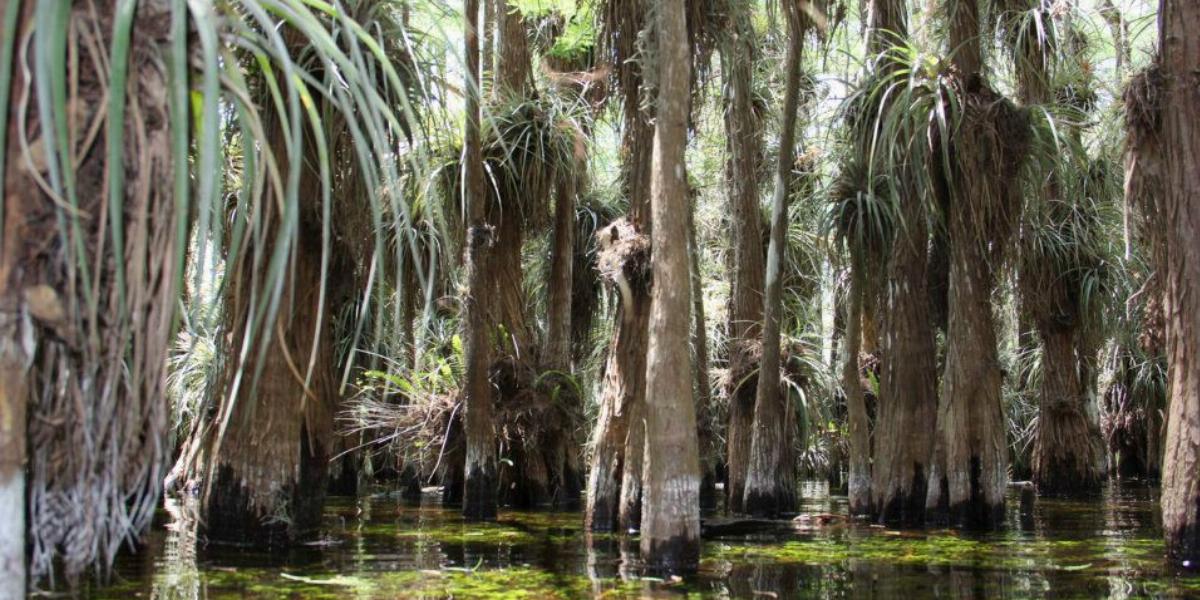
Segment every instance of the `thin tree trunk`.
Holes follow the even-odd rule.
[[[716,466],[718,457],[712,412],[711,386],[709,372],[707,328],[703,298],[703,284],[698,246],[696,237],[695,202],[689,204],[688,221],[689,249],[691,269],[690,275],[692,306],[692,344],[698,428],[698,437],[702,475],[701,490],[701,501],[703,506],[713,505],[716,501]]]
[[[502,325],[507,336],[497,342],[501,353],[510,352],[520,360],[532,360],[534,335],[526,316],[522,254],[524,235],[524,216],[519,207],[522,202],[501,193],[500,202],[485,209],[488,222],[494,227],[495,244],[489,255],[489,265],[487,272],[495,298],[491,301],[493,325]],[[508,5],[505,0],[497,0],[494,17],[496,21],[497,43],[497,61],[493,91],[493,100],[496,104],[523,99],[529,94],[532,76],[530,54],[522,17],[517,9]],[[501,184],[501,189],[512,187]],[[491,185],[485,180],[484,187]]]
[[[864,295],[862,280],[866,277],[859,263],[851,267],[851,277],[848,302],[846,355],[842,375],[842,387],[846,397],[847,419],[850,434],[849,447],[848,489],[849,507],[851,515],[867,514],[870,510],[871,488],[870,437],[868,418],[864,392],[861,382],[860,367],[861,344],[864,338],[861,331],[863,321]]]
[[[734,279],[728,314],[730,384],[733,388],[726,392],[730,400],[727,431],[726,482],[727,510],[741,513],[752,435],[757,359],[763,309],[763,286],[765,274],[758,178],[762,149],[761,128],[754,113],[752,78],[754,66],[754,34],[750,19],[750,7],[742,3],[732,3],[731,29],[723,38],[720,51],[722,69],[726,76],[725,127],[729,157],[726,168],[730,205],[732,254],[729,267]]]
[[[771,517],[795,510],[797,501],[792,457],[788,394],[780,391],[780,360],[782,301],[781,267],[786,233],[787,202],[794,163],[801,62],[805,31],[798,5],[789,1],[786,5],[788,29],[788,43],[785,64],[787,79],[778,162],[776,166],[770,241],[767,258],[761,367],[757,384],[749,467],[744,495],[744,510],[750,514]]]
[[[8,241],[15,238],[13,228],[5,225],[5,256],[0,265],[0,331],[0,598],[25,598],[26,570],[25,506],[26,490],[25,472],[26,460],[26,408],[29,394],[27,378],[32,357],[32,328],[20,302],[13,298],[15,289],[12,265],[7,258],[17,256]],[[16,216],[10,209],[5,215],[10,224]],[[9,202],[6,209],[16,208],[17,202]]]
[[[548,297],[547,332],[543,363],[546,368],[568,373],[572,370],[571,355],[571,329],[574,253],[576,225],[575,208],[580,175],[573,171],[560,175],[556,191],[555,221],[552,245],[551,268]],[[561,461],[552,466],[557,476],[552,482],[552,500],[557,506],[568,507],[578,505],[583,482],[581,449],[572,428],[551,432],[555,448],[545,453],[549,458]],[[575,403],[567,408],[574,414],[583,415],[582,399],[572,394],[560,394],[556,401]],[[583,156],[577,156],[577,169],[583,169]]]
[[[463,506],[463,514],[467,519],[486,520],[495,519],[497,506],[496,438],[493,425],[491,389],[489,378],[491,355],[488,315],[488,275],[486,271],[493,241],[492,229],[486,222],[486,195],[480,137],[480,101],[479,0],[464,0],[466,80],[464,87],[465,108],[463,196],[467,205],[468,214],[465,267],[468,288],[463,303],[463,322],[467,330],[464,335],[465,385],[463,390],[464,428],[466,446]]]
[[[639,383],[642,388],[638,401],[630,404],[628,415],[628,428],[624,444],[624,471],[622,475],[619,511],[619,524],[623,531],[635,531],[640,528],[642,521],[644,458],[646,443],[645,387],[648,383],[643,378]],[[648,349],[648,335],[643,341],[642,349]],[[639,360],[640,366],[644,369],[645,359],[643,353]],[[649,297],[646,304],[649,308]]]
[[[554,227],[550,260],[551,264],[548,291],[547,331],[544,364],[549,368],[564,371],[571,369],[570,339],[575,233],[576,228],[575,209],[578,181],[575,173],[565,173],[560,178],[556,192]]]
[[[1162,107],[1162,154],[1165,160],[1164,208],[1167,255],[1165,275],[1164,313],[1166,318],[1169,402],[1162,494],[1163,523],[1169,555],[1193,567],[1200,558],[1200,361],[1200,260],[1200,143],[1200,89],[1196,85],[1195,77],[1200,65],[1200,3],[1178,0],[1162,0],[1160,7],[1160,62],[1167,88]]]
[[[683,3],[663,3],[656,7],[658,43],[659,84],[651,186],[653,233],[651,247],[653,280],[648,349],[646,363],[646,412],[645,501],[641,532],[641,557],[652,570],[692,570],[698,566],[700,555],[699,494],[700,474],[688,339],[690,316],[688,279],[690,275],[686,219],[678,218],[687,211],[688,186],[685,168],[690,73],[686,21]]]

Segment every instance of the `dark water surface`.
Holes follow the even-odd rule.
[[[580,513],[504,511],[496,524],[465,524],[454,510],[406,505],[387,493],[357,500],[335,499],[327,507],[325,538],[318,544],[278,553],[197,543],[178,505],[171,505],[142,554],[122,558],[111,586],[86,590],[86,597],[99,599],[350,598],[630,598],[653,597],[776,598],[1077,598],[1200,597],[1200,576],[1176,574],[1164,557],[1154,489],[1130,485],[1109,488],[1101,499],[1086,502],[1039,499],[1031,515],[1022,516],[1015,497],[1010,499],[1010,528],[999,533],[972,535],[946,530],[899,531],[820,517],[780,525],[772,530],[711,536],[705,539],[701,572],[682,581],[637,578],[636,542],[610,535],[584,535]],[[845,515],[845,496],[830,495],[824,483],[804,484],[802,515]]]

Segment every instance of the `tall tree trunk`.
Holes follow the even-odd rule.
[[[636,529],[641,523],[640,515],[643,438],[643,405],[645,401],[645,367],[650,300],[650,280],[644,254],[628,254],[618,258],[616,282],[621,303],[618,309],[616,329],[609,348],[599,402],[600,412],[592,442],[593,448],[585,519],[593,531]],[[651,228],[649,198],[650,153],[654,129],[643,111],[634,108],[625,118],[623,180],[630,202],[628,220],[617,223],[628,227],[611,226],[597,233],[600,248],[626,243],[625,237],[647,238]]]
[[[798,3],[787,2],[788,43],[785,64],[787,76],[779,154],[775,178],[770,241],[767,259],[761,365],[757,385],[753,422],[750,459],[744,495],[744,510],[750,514],[770,517],[795,510],[797,501],[792,454],[788,394],[780,390],[780,359],[782,304],[782,278],[781,267],[786,235],[787,202],[795,158],[795,133],[798,108],[801,61],[805,31]]]
[[[691,269],[690,275],[692,307],[692,337],[693,367],[698,427],[698,438],[702,476],[701,485],[701,506],[711,506],[716,504],[716,467],[719,460],[712,406],[708,350],[707,326],[703,298],[703,282],[701,270],[699,248],[697,242],[695,216],[695,202],[689,204],[688,221],[689,249]]]
[[[729,158],[725,169],[730,203],[732,256],[728,267],[734,276],[727,321],[731,389],[726,391],[730,400],[727,431],[726,482],[727,510],[741,512],[751,445],[759,338],[763,311],[763,286],[765,274],[758,178],[762,151],[762,135],[758,117],[754,114],[752,81],[755,36],[750,19],[750,7],[743,3],[732,3],[730,30],[723,38],[720,49],[721,65],[726,78],[725,113],[725,128]]]
[[[604,379],[599,397],[600,412],[592,438],[592,456],[585,513],[586,526],[594,531],[638,528],[641,522],[637,508],[641,502],[643,404],[645,400],[647,338],[650,308],[650,278],[645,254],[652,228],[649,197],[651,157],[654,132],[650,114],[641,108],[642,66],[637,59],[637,41],[643,29],[645,8],[640,0],[611,5],[607,9],[623,12],[618,31],[608,32],[624,109],[622,139],[622,191],[629,200],[628,219],[610,225],[596,234],[601,256],[601,268],[617,287],[621,301],[617,313],[617,322],[606,360]]]
[[[1138,218],[1135,230],[1140,245],[1146,248],[1152,269],[1145,288],[1146,301],[1139,320],[1141,328],[1138,345],[1151,361],[1165,355],[1165,316],[1163,312],[1164,289],[1167,267],[1167,225],[1163,214],[1166,178],[1161,106],[1166,87],[1162,80],[1163,74],[1159,65],[1153,64],[1130,78],[1124,93],[1126,130],[1124,195],[1127,211],[1133,210]],[[1140,449],[1136,454],[1121,452],[1122,475],[1131,464],[1126,460],[1136,456],[1141,462],[1145,475],[1151,478],[1161,477],[1161,445],[1162,423],[1159,399],[1131,394],[1125,401],[1130,410],[1140,407],[1141,416],[1130,430],[1119,432],[1117,441],[1129,448]],[[1136,374],[1133,365],[1121,367],[1126,390],[1133,390]],[[1128,348],[1126,356],[1135,351]]]
[[[1194,567],[1200,559],[1200,363],[1197,358],[1200,354],[1200,163],[1200,92],[1195,79],[1200,66],[1200,4],[1181,0],[1162,0],[1160,7],[1160,62],[1167,88],[1162,107],[1162,154],[1165,160],[1164,211],[1167,255],[1165,275],[1164,313],[1166,317],[1169,403],[1162,494],[1163,523],[1169,555]]]
[[[256,309],[253,287],[259,284],[260,271],[273,250],[271,243],[242,253],[237,263],[228,265],[225,306],[225,331],[223,351],[227,357],[220,415],[206,431],[207,446],[202,464],[208,487],[201,512],[203,533],[209,538],[228,541],[276,544],[290,543],[311,537],[320,525],[334,440],[334,414],[338,404],[332,347],[332,314],[327,303],[322,307],[320,291],[330,283],[322,278],[322,225],[312,222],[309,210],[302,210],[293,252],[294,262],[284,282],[284,291],[275,320],[269,326],[269,347],[262,353],[252,349],[243,366],[238,358]],[[302,165],[299,157],[291,157],[278,116],[272,115],[264,126],[268,146],[280,164],[282,180],[288,178],[285,169],[300,168],[300,190],[320,189],[319,174],[310,166]],[[265,231],[279,232],[286,226],[283,215],[271,213],[273,205],[264,209]],[[314,334],[319,336],[316,357],[309,356],[314,347]],[[308,364],[315,365],[310,379],[305,375]],[[304,137],[304,148],[312,148],[312,139]],[[271,519],[283,514],[287,519]]]
[[[678,217],[689,210],[685,163],[690,78],[688,37],[683,2],[659,4],[656,8],[657,19],[659,82],[651,187],[652,235],[651,265],[653,281],[646,373],[646,444],[644,484],[645,501],[641,533],[641,557],[651,569],[692,570],[698,566],[700,554],[699,493],[700,477],[695,410],[692,398],[691,365],[688,344],[690,318],[688,233],[686,220]]]
[[[501,192],[499,202],[486,208],[488,222],[494,227],[494,246],[490,254],[487,272],[495,296],[491,303],[493,310],[493,325],[502,325],[507,336],[497,341],[501,354],[511,352],[513,356],[523,360],[532,360],[534,334],[527,320],[522,259],[525,218],[520,208],[522,202],[515,198],[508,198]],[[532,75],[527,36],[520,12],[503,0],[497,0],[495,11],[497,39],[497,57],[493,92],[495,104],[524,99],[530,93]],[[500,190],[514,187],[501,184]],[[485,187],[490,185],[485,178]]]
[[[933,470],[927,500],[927,510],[960,526],[990,528],[1003,523],[1008,461],[997,340],[991,299],[999,253],[1012,234],[1020,205],[1014,182],[1027,153],[1028,117],[988,88],[983,78],[978,0],[949,0],[946,8],[950,18],[950,47],[954,49],[953,62],[958,72],[961,121],[950,135],[952,146],[947,149],[953,181],[946,215],[950,247],[947,351],[938,415]]]
[[[870,439],[869,424],[864,391],[862,385],[860,361],[861,347],[864,337],[861,330],[863,321],[864,299],[863,281],[866,277],[859,261],[854,261],[851,271],[848,299],[846,355],[842,375],[842,386],[846,399],[847,421],[850,433],[849,446],[848,489],[849,506],[851,515],[867,514],[870,509],[871,486]]]
[[[892,200],[897,212],[895,237],[892,242],[886,272],[879,403],[874,442],[874,458],[871,468],[871,509],[882,522],[916,525],[923,521],[928,479],[928,464],[932,448],[937,405],[937,380],[933,322],[930,315],[928,281],[928,252],[929,238],[924,198],[906,180],[893,187],[904,195]],[[898,66],[884,53],[907,38],[907,8],[904,0],[874,0],[870,6],[870,28],[868,50],[876,62],[875,68],[890,74]],[[893,107],[881,106],[880,117]],[[908,177],[912,174],[902,171],[898,176]]]
[[[467,519],[486,520],[495,518],[497,507],[496,437],[493,424],[491,388],[489,377],[491,359],[488,287],[488,266],[493,240],[492,229],[486,221],[486,195],[481,146],[479,18],[479,0],[464,0],[466,80],[464,85],[465,107],[463,196],[467,205],[468,214],[465,265],[467,289],[463,302],[463,323],[467,330],[464,336],[465,383],[463,391],[465,449],[463,513]]]
[[[568,372],[571,367],[570,343],[575,233],[576,229],[575,208],[579,180],[572,168],[570,173],[561,174],[557,185],[555,200],[555,216],[550,261],[551,265],[548,286],[547,328],[545,354],[545,367]],[[574,169],[580,169],[584,165],[577,165]]]
[[[1019,278],[1021,297],[1021,350],[1029,343],[1029,329],[1037,330],[1043,348],[1039,414],[1032,469],[1039,491],[1046,494],[1093,493],[1098,492],[1104,475],[1104,460],[1098,418],[1086,373],[1092,358],[1084,347],[1088,337],[1084,331],[1077,294],[1072,293],[1072,286],[1078,286],[1071,269],[1063,269],[1057,256],[1044,255],[1036,242],[1023,250]],[[1052,101],[1049,84],[1050,50],[1030,33],[1017,35],[1013,52],[1017,57],[1017,92],[1019,100],[1027,107]],[[1074,212],[1069,201],[1063,198],[1058,173],[1051,173],[1046,182],[1035,191],[1040,206],[1049,213],[1048,222],[1036,224],[1032,227],[1069,227]],[[1041,0],[1030,0],[1030,9],[1042,9]],[[1069,132],[1079,142],[1079,132],[1074,130]]]
[[[555,215],[548,298],[547,330],[544,367],[566,373],[571,372],[571,324],[575,234],[577,226],[575,208],[581,176],[578,172],[585,167],[585,156],[576,156],[577,165],[567,173],[560,174],[556,187]],[[552,481],[552,501],[559,506],[577,506],[583,485],[583,477],[581,449],[573,428],[551,432],[554,448],[547,452],[547,456],[562,461],[553,467],[558,477]],[[567,408],[571,413],[582,415],[582,399],[572,394],[560,394],[556,401],[575,403]]]

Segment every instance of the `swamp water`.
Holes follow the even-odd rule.
[[[945,530],[898,531],[825,517],[846,514],[845,496],[830,495],[824,483],[804,484],[801,514],[813,517],[771,528],[706,536],[700,573],[684,580],[638,579],[636,573],[637,544],[613,535],[584,535],[580,513],[503,511],[495,524],[466,524],[454,510],[407,505],[386,493],[358,499],[330,499],[322,541],[280,553],[197,543],[187,520],[178,519],[179,507],[171,504],[140,554],[120,558],[112,584],[83,591],[92,599],[357,598],[491,598],[512,599],[686,597],[746,598],[931,597],[965,598],[1200,597],[1200,575],[1175,574],[1165,559],[1154,489],[1130,485],[1107,488],[1102,499],[1085,502],[1040,499],[1030,514],[1021,515],[1016,496],[1010,498],[1009,527],[1003,532],[974,535]]]

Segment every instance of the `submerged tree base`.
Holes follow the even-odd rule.
[[[209,541],[261,547],[281,547],[310,540],[316,536],[320,529],[325,497],[324,473],[314,474],[310,468],[301,467],[301,481],[285,485],[280,493],[280,505],[274,508],[275,513],[264,513],[263,509],[254,505],[250,492],[229,465],[221,465],[206,502],[200,532]]]
[[[466,475],[463,499],[463,516],[469,520],[495,520],[497,513],[496,483],[497,479],[495,469],[489,466],[482,466],[469,465]]]
[[[913,475],[907,489],[900,489],[888,490],[883,497],[888,499],[883,501],[882,506],[875,507],[877,519],[880,523],[896,526],[915,527],[922,525],[926,519],[926,500],[928,493],[925,466],[920,463],[913,463]]]

